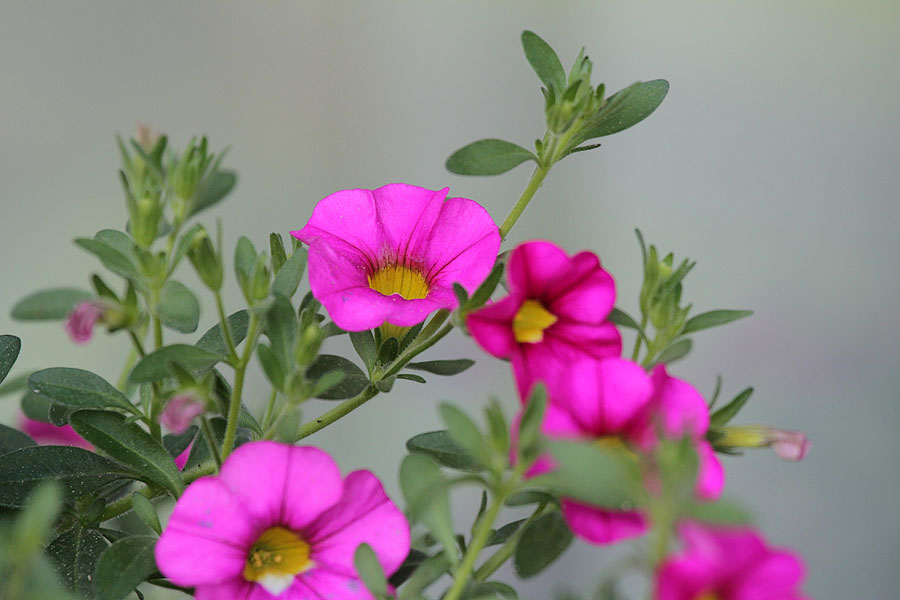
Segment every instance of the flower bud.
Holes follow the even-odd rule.
[[[739,448],[771,447],[777,456],[783,460],[798,461],[803,459],[811,446],[805,434],[801,432],[785,430],[763,426],[736,426],[721,428],[715,440],[716,447]]]
[[[160,423],[172,432],[176,434],[180,434],[187,430],[193,419],[202,414],[206,411],[206,403],[200,395],[193,390],[187,390],[179,393],[172,397],[167,404],[160,417]]]
[[[86,344],[92,337],[93,328],[97,322],[102,322],[104,314],[104,304],[97,300],[88,300],[77,304],[69,315],[65,323],[65,329],[74,343],[79,344]]]
[[[295,359],[298,365],[305,367],[311,364],[315,359],[318,354],[324,335],[320,328],[315,324],[311,324],[304,329],[295,350]]]
[[[133,237],[139,246],[143,248],[147,248],[151,246],[157,235],[163,211],[163,205],[159,197],[155,195],[148,194],[142,196],[136,203],[136,208],[132,216],[131,231]]]
[[[195,268],[198,274],[206,286],[215,292],[221,290],[223,279],[223,268],[218,256],[206,231],[202,229],[194,238],[194,240],[188,252],[189,259]]]

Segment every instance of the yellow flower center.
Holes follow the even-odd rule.
[[[369,288],[387,296],[398,294],[403,298],[407,300],[422,299],[426,297],[429,291],[429,286],[422,274],[418,271],[405,266],[395,265],[388,265],[368,276]]]
[[[719,595],[713,592],[704,592],[694,600],[718,600],[720,599]]]
[[[557,322],[558,318],[543,307],[537,300],[526,300],[513,318],[513,329],[515,340],[520,343],[536,343],[543,341],[544,330]]]
[[[260,583],[271,595],[277,596],[290,587],[296,575],[315,566],[310,559],[310,545],[293,531],[276,525],[264,531],[250,549],[243,571],[244,580]]]

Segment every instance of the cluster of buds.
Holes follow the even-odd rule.
[[[650,245],[644,256],[644,279],[640,294],[640,307],[643,315],[647,317],[657,331],[656,345],[660,348],[681,333],[687,320],[692,305],[681,306],[682,281],[695,264],[685,258],[675,269],[674,264],[674,255],[670,253],[660,260],[655,245]]]

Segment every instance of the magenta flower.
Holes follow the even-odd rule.
[[[602,268],[596,255],[585,251],[568,258],[563,250],[550,242],[532,241],[514,248],[509,258],[507,273],[509,296],[468,315],[467,326],[472,336],[484,350],[493,355],[511,360],[520,395],[525,399],[534,381],[549,379],[555,370],[580,358],[601,358],[620,355],[621,341],[619,332],[607,318],[614,305],[615,289],[612,277]]]
[[[174,457],[174,462],[179,471],[183,470],[189,459],[194,441],[193,439],[188,445],[178,456]]]
[[[318,600],[325,598],[352,600],[373,598],[358,578],[354,565],[354,552],[361,543],[370,544],[387,574],[394,573],[408,554],[411,536],[405,518],[387,496],[377,478],[368,471],[353,471],[342,482],[339,468],[327,454],[317,448],[292,446],[266,441],[247,443],[235,450],[223,464],[219,476],[201,478],[191,484],[177,502],[167,526],[155,547],[158,569],[175,584],[194,587],[197,600],[245,599]]]
[[[203,399],[192,393],[181,393],[175,395],[169,400],[160,416],[160,423],[172,432],[176,434],[180,434],[187,430],[194,418],[203,414],[206,410],[206,405]]]
[[[619,447],[636,455],[651,452],[658,443],[658,430],[671,439],[690,434],[702,463],[695,491],[701,498],[713,498],[719,495],[724,485],[724,473],[709,444],[704,438],[709,424],[708,409],[700,394],[688,383],[669,377],[663,366],[658,366],[649,376],[638,363],[615,357],[598,361],[585,359],[563,369],[548,384],[549,400],[541,430],[547,436],[585,439],[600,444]],[[638,511],[617,511],[589,505],[563,497],[562,506],[563,514],[574,533],[593,544],[607,544],[644,534],[647,528],[646,518]],[[529,476],[552,469],[552,463],[544,459]]]
[[[97,321],[101,320],[104,312],[103,306],[99,301],[93,300],[86,300],[76,305],[70,314],[69,314],[65,323],[65,329],[74,343],[78,344],[82,344],[86,343],[91,339],[93,328]]]
[[[93,446],[78,434],[74,430],[70,425],[59,426],[31,419],[27,417],[22,417],[20,424],[20,429],[40,445],[59,445],[79,447],[88,450],[93,450]]]
[[[435,191],[404,184],[390,184],[374,190],[355,189],[337,192],[319,201],[306,227],[291,234],[309,245],[309,275],[311,290],[338,326],[349,331],[361,331],[387,323],[399,327],[415,326],[437,309],[454,309],[458,303],[451,287],[457,282],[470,293],[480,285],[493,267],[500,244],[499,230],[487,212],[475,202],[462,198],[445,199],[448,189]]]
[[[798,588],[804,576],[804,566],[800,558],[787,551],[769,548],[756,532],[748,528],[713,528],[694,523],[685,523],[679,527],[681,537],[685,544],[682,554],[671,557],[662,564],[657,574],[655,599],[662,600],[804,600]]]

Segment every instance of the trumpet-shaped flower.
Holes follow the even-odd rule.
[[[669,376],[661,365],[648,375],[639,364],[615,357],[598,361],[584,359],[562,370],[548,384],[549,400],[541,430],[547,436],[592,440],[599,444],[618,447],[637,454],[650,452],[658,443],[658,431],[668,438],[691,437],[700,459],[700,471],[696,487],[697,496],[704,498],[714,498],[720,494],[724,483],[723,471],[708,442],[703,439],[709,424],[708,409],[700,394],[689,384]],[[640,511],[618,511],[592,506],[564,497],[562,504],[563,514],[573,531],[585,540],[597,544],[606,544],[643,534],[648,526],[644,516]],[[531,475],[551,469],[553,464],[544,459]]]
[[[171,517],[155,548],[156,562],[161,572],[177,585],[194,587],[197,600],[232,598],[244,600],[319,600],[326,598],[353,600],[373,598],[360,580],[354,566],[354,552],[362,542],[371,545],[386,574],[395,572],[409,552],[410,532],[404,516],[388,498],[376,477],[368,471],[353,471],[343,481],[334,460],[317,448],[291,446],[260,440],[237,448],[224,463],[218,476],[200,478],[189,486],[176,504]]]
[[[435,310],[455,308],[458,304],[452,285],[457,282],[470,293],[480,285],[493,267],[500,244],[499,230],[488,213],[478,203],[462,198],[446,198],[447,188],[438,192],[406,184],[390,184],[374,190],[355,189],[337,192],[319,201],[306,227],[291,234],[309,245],[309,274],[311,290],[338,326],[349,331],[366,330],[386,323],[399,327],[408,327],[420,323]]]
[[[550,242],[532,241],[514,248],[509,258],[507,276],[510,295],[467,316],[467,326],[474,339],[490,354],[511,360],[520,395],[525,399],[534,382],[552,377],[553,372],[580,358],[601,358],[620,355],[621,339],[619,332],[607,318],[614,305],[615,287],[613,279],[601,266],[597,256],[589,252],[582,252],[570,257],[561,249]]]
[[[95,300],[86,300],[76,305],[73,310],[69,313],[65,323],[65,329],[74,343],[79,344],[85,344],[91,339],[94,325],[103,318],[104,310],[103,305],[99,302]]]
[[[694,523],[685,523],[678,529],[685,546],[681,554],[671,557],[663,563],[657,573],[655,599],[660,600],[801,600],[805,598],[798,588],[804,576],[804,565],[798,557],[789,552],[768,547],[764,539],[750,528],[713,528]]]

